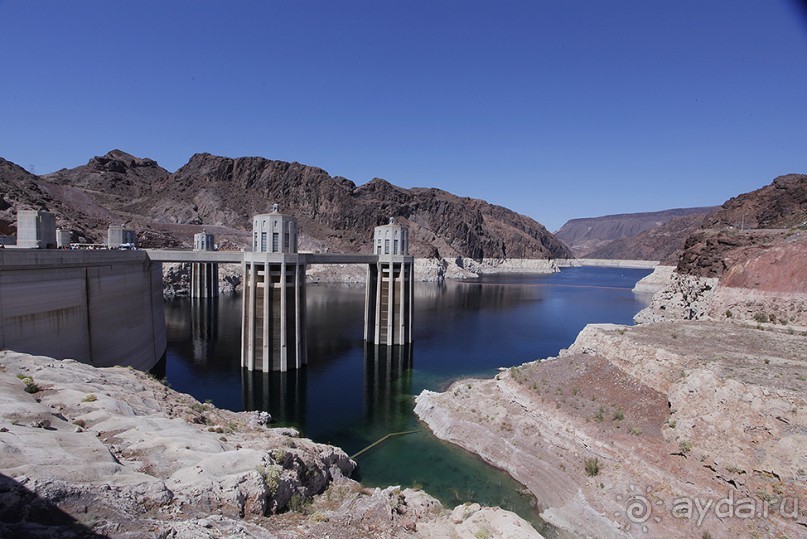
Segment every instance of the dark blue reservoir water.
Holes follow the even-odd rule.
[[[414,343],[411,347],[366,347],[363,341],[364,285],[307,285],[307,313],[308,367],[289,373],[248,373],[240,368],[240,296],[224,297],[213,300],[168,299],[165,304],[168,335],[166,375],[173,388],[231,410],[267,410],[279,425],[297,426],[307,438],[340,446],[351,456],[388,433],[410,431],[416,433],[395,437],[358,457],[361,480],[371,486],[420,486],[449,506],[470,501],[509,508],[540,527],[532,498],[523,494],[519,483],[466,452],[436,439],[415,419],[413,398],[423,389],[439,390],[458,377],[492,377],[498,369],[557,354],[560,349],[569,346],[586,323],[608,322],[630,324],[635,313],[646,305],[646,299],[632,294],[631,287],[650,270],[581,267],[564,269],[558,274],[492,276],[465,282],[419,283],[415,286]]]

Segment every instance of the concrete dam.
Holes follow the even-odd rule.
[[[144,251],[93,251],[38,249],[1,249],[0,257],[0,348],[63,359],[70,358],[99,367],[122,365],[148,371],[164,356],[166,345],[161,264],[152,262]]]
[[[59,359],[70,358],[101,367],[118,365],[150,370],[165,356],[166,343],[161,262],[187,262],[192,264],[192,297],[211,298],[218,294],[217,265],[223,263],[239,263],[243,271],[242,343],[241,366],[251,371],[286,371],[300,368],[307,363],[305,325],[305,294],[306,266],[313,264],[359,264],[367,266],[364,340],[371,344],[392,346],[412,343],[414,259],[408,255],[408,230],[392,222],[375,228],[372,255],[353,255],[297,253],[297,219],[278,213],[276,206],[270,214],[254,216],[252,251],[216,252],[211,235],[196,234],[193,251],[149,250],[94,250],[0,249],[0,347]]]

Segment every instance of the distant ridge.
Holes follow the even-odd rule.
[[[705,215],[715,209],[714,207],[697,207],[693,208],[681,208],[652,212],[616,214],[597,217],[572,219],[566,223],[554,234],[565,243],[576,257],[591,258],[653,260],[662,260],[683,247],[683,242],[690,231],[696,229]]]

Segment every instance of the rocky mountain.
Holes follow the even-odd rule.
[[[372,228],[394,216],[410,228],[410,253],[418,257],[517,258],[570,258],[569,250],[537,221],[480,200],[460,197],[438,189],[422,188],[404,189],[378,178],[359,186],[344,177],[333,177],[318,167],[254,157],[231,158],[199,153],[173,174],[152,161],[116,150],[92,159],[85,165],[38,177],[25,173],[25,180],[45,194],[31,199],[57,214],[58,222],[74,230],[79,237],[101,242],[109,223],[125,223],[139,231],[139,242],[145,246],[190,246],[192,234],[204,228],[217,234],[217,240],[227,248],[247,247],[252,214],[268,212],[274,202],[299,219],[301,250],[359,252],[366,249]],[[2,184],[7,182],[5,169],[0,169]]]
[[[712,207],[699,207],[695,208],[673,209],[655,212],[608,215],[599,217],[571,219],[554,234],[569,247],[575,256],[589,258],[634,259],[660,260],[669,254],[669,240],[676,237],[677,229],[683,226],[699,226],[699,219],[713,209]],[[662,230],[655,234],[649,232],[673,220],[689,219],[690,220],[678,223],[668,230]],[[649,233],[634,244],[628,240],[636,237],[645,232]],[[682,247],[682,243],[673,249]]]
[[[0,235],[10,235],[16,233],[16,213],[18,209],[37,209],[53,207],[56,203],[50,193],[39,185],[38,178],[21,167],[0,157]]]
[[[807,221],[807,174],[790,174],[776,178],[769,186],[730,199],[704,220],[703,226],[688,237],[678,262],[678,273],[706,277],[720,277],[729,269],[749,260],[755,253],[776,249],[792,250],[788,245],[803,245]],[[797,265],[794,269],[800,277],[794,284],[807,291],[807,271]],[[795,258],[785,256],[776,267],[771,266],[770,271],[781,271],[793,265]],[[795,254],[799,254],[800,249],[796,249]]]
[[[636,316],[636,320],[642,322],[682,319],[689,320],[713,319],[802,326],[807,325],[807,221],[807,175],[791,174],[777,178],[769,185],[755,191],[730,199],[706,219],[702,227],[688,236],[674,272],[669,276],[663,289],[653,297],[651,305]]]

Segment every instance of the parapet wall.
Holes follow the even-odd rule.
[[[7,249],[0,252],[0,348],[61,359],[70,358],[96,366],[122,365],[148,371],[165,354],[166,340],[160,263],[153,263],[143,251],[94,251],[26,250]]]

